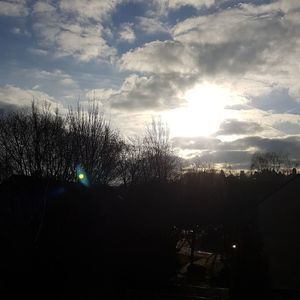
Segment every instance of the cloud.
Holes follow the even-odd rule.
[[[296,123],[295,122],[283,121],[284,122],[279,122],[273,125],[275,128],[287,134],[293,135],[298,134],[300,133],[300,122]]]
[[[188,88],[189,89],[195,85],[196,77],[177,74],[156,74],[140,76],[136,74],[134,74],[127,77],[124,81],[121,87],[111,99],[111,103],[112,107],[124,110],[151,110],[156,112],[160,112],[179,107],[187,103],[184,98],[184,94]]]
[[[17,27],[14,27],[11,31],[12,33],[17,35],[21,34],[21,29]]]
[[[266,85],[272,85],[276,84],[282,87],[287,87],[292,95],[299,97],[300,84],[295,80],[295,75],[299,72],[300,66],[297,59],[299,55],[299,49],[298,45],[300,37],[300,30],[299,23],[295,23],[290,17],[294,12],[287,11],[284,15],[279,7],[272,4],[260,6],[245,4],[232,9],[224,10],[214,14],[185,19],[186,20],[175,25],[172,30],[173,39],[187,46],[194,47],[194,51],[198,54],[198,62],[197,66],[199,71],[208,75],[212,74],[216,76],[229,75],[232,79],[238,76],[243,76],[256,82],[260,82]]]
[[[14,84],[13,86],[21,87],[26,90],[31,90],[42,91],[46,93],[56,99],[65,100],[65,97],[72,95],[74,99],[78,95],[80,95],[79,85],[78,81],[69,74],[59,69],[49,70],[45,70],[34,68],[22,68],[15,70],[13,74]]]
[[[251,133],[245,134],[243,135],[249,135],[258,134],[261,136],[270,138],[281,137],[286,136],[286,133],[279,128],[278,123],[289,122],[297,124],[300,123],[300,115],[295,114],[291,113],[276,113],[272,111],[267,111],[249,107],[248,109],[244,110],[233,111],[236,119],[247,122],[252,122],[257,123],[261,127],[259,131]],[[233,135],[225,137],[227,139],[237,138]],[[218,131],[216,134],[219,135]]]
[[[242,121],[231,119],[227,119],[221,123],[219,130],[216,134],[217,135],[249,135],[254,134],[260,132],[264,130],[262,126],[259,124],[255,122],[247,121]]]
[[[154,42],[147,43],[142,47],[137,48],[126,53],[120,58],[119,65],[121,70],[126,70],[136,72],[152,73],[159,74],[182,73],[194,73],[194,63],[192,55],[189,54],[187,50],[182,43],[173,41],[152,41]]]
[[[300,4],[298,0],[278,0],[278,4],[276,3],[274,3],[275,6],[278,5],[280,9],[284,11],[285,12],[289,12],[300,8]]]
[[[60,84],[64,86],[68,86],[77,87],[77,83],[74,81],[70,75],[59,69],[56,69],[52,71],[41,70],[39,69],[35,69],[27,70],[29,69],[25,69],[21,72],[26,73],[30,73],[32,77],[36,79],[37,82],[38,80],[40,84],[47,83]]]
[[[174,146],[174,147],[179,148],[185,150],[185,149],[192,150],[210,150],[215,149],[218,145],[222,143],[220,139],[215,138],[211,137],[203,137],[199,136],[201,137],[176,137],[172,138],[172,142]]]
[[[203,7],[209,7],[215,4],[216,1],[214,0],[169,0],[168,3],[168,7],[171,9],[178,9],[183,6],[191,6],[196,8],[199,9]]]
[[[199,63],[197,67],[207,73],[225,72],[234,73],[241,73],[257,67],[257,65],[263,61],[262,52],[268,49],[270,41],[281,39],[287,30],[276,16],[272,18],[258,17],[254,18],[252,15],[248,15],[241,9],[233,9],[210,15],[190,18],[174,26],[172,32],[174,40],[178,41],[186,45],[194,46],[198,54]]]
[[[133,43],[135,41],[136,37],[133,29],[131,24],[123,24],[122,26],[122,30],[119,32],[120,40],[123,41],[130,43]]]
[[[87,19],[98,21],[102,21],[104,19],[108,18],[115,9],[116,7],[121,1],[115,0],[104,1],[102,0],[65,0],[60,2],[59,6],[62,12],[70,14],[79,19],[84,21]]]
[[[61,79],[60,82],[62,85],[67,86],[72,86],[76,85],[75,81],[71,78],[63,78],[65,79]]]
[[[151,34],[165,33],[169,33],[169,27],[157,18],[153,17],[137,17],[138,25],[139,25],[138,28],[142,30],[145,33],[150,35]]]
[[[56,10],[55,6],[52,5],[46,2],[39,1],[35,3],[33,7],[33,13],[37,14],[50,13],[56,12],[54,11]]]
[[[183,7],[188,6],[192,7],[196,9],[206,8],[211,6],[215,4],[216,0],[152,0],[150,7],[152,8],[148,11],[148,15],[164,16],[169,14],[170,12],[178,10]]]
[[[112,89],[94,89],[87,92],[86,92],[85,96],[89,99],[97,99],[102,100],[100,99],[107,100],[112,96],[112,95],[116,93],[116,91]]]
[[[241,139],[236,140],[232,142],[227,142],[223,144],[220,148],[222,150],[250,150],[252,149],[256,151],[267,152],[271,151],[278,152],[288,152],[294,156],[292,157],[300,157],[299,149],[300,145],[300,136],[291,136],[284,138],[265,138],[256,136],[252,136]]]
[[[98,1],[69,1],[61,1],[59,8],[48,3],[42,2],[37,2],[33,8],[33,14],[34,20],[33,25],[33,29],[38,38],[38,41],[41,46],[51,51],[58,57],[70,56],[85,62],[92,60],[107,61],[112,61],[116,54],[116,50],[108,45],[105,37],[107,30],[100,21],[104,18],[108,18],[111,11],[116,5],[115,1],[108,2]],[[98,20],[97,25],[91,20]],[[83,5],[89,5],[83,9]]]
[[[115,109],[124,110],[136,110],[134,111],[152,110],[156,111],[170,109],[178,106],[184,101],[182,98],[182,89],[186,86],[188,86],[188,81],[193,79],[187,77],[162,75],[158,76],[139,76],[134,74],[127,77],[122,84],[119,90],[115,90],[109,94],[110,106]]]
[[[143,75],[132,74],[126,77],[119,88],[95,89],[86,92],[86,98],[92,98],[101,99],[108,102],[111,109],[125,112],[145,112],[145,114],[150,111],[157,113],[170,109],[179,107],[186,104],[186,101],[183,97],[185,91],[193,86],[194,86],[196,78],[189,76],[182,76],[179,74],[163,74]]]
[[[188,18],[169,29],[173,40],[161,41],[153,41],[123,54],[119,61],[120,69],[135,72],[161,74],[179,73],[184,74],[197,74],[200,80],[219,80],[227,84],[232,84],[238,92],[242,92],[248,99],[269,94],[274,89],[287,89],[290,96],[300,101],[300,83],[297,79],[300,69],[299,55],[300,23],[295,16],[296,12],[286,8],[282,1],[265,5],[242,4],[226,10],[220,10],[212,14]]]
[[[274,113],[283,113],[296,114],[300,114],[300,103],[294,99],[289,95],[289,91],[286,89],[274,89],[267,95],[262,96],[264,97],[256,97],[251,101],[251,105],[254,107]]]
[[[226,162],[234,165],[234,168],[249,168],[251,157],[254,152],[268,152],[287,153],[292,161],[299,162],[300,160],[300,135],[295,135],[283,138],[266,138],[254,136],[243,138],[228,142],[223,142],[218,139],[199,137],[190,138],[184,137],[177,137],[172,139],[175,147],[181,150],[181,154],[185,151],[191,151],[194,160],[211,162],[213,163],[220,164]]]
[[[46,56],[48,53],[48,51],[43,49],[35,48],[28,48],[27,51],[35,55]]]
[[[247,110],[252,108],[248,105],[244,104],[236,104],[234,105],[229,105],[225,106],[225,109],[236,110]]]
[[[21,17],[26,16],[29,14],[29,10],[27,6],[27,1],[25,0],[8,0],[6,1],[1,1],[0,4],[0,15],[4,16],[15,17]]]
[[[29,37],[31,37],[31,33],[27,30],[25,28],[25,30],[21,28],[17,27],[15,27],[11,29],[10,32],[15,35],[23,35]]]
[[[57,107],[63,110],[62,106],[56,99],[49,95],[43,92],[32,89],[23,89],[19,87],[11,85],[6,85],[0,88],[0,108],[2,111],[11,110],[18,108],[30,106],[33,100],[39,105],[43,105],[47,103],[51,105],[53,109]]]

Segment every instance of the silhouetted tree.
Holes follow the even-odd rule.
[[[256,152],[258,153],[254,153],[251,159],[251,169],[252,171],[261,172],[276,172],[276,173],[280,172],[289,173],[291,168],[291,164],[290,159],[289,159],[287,154],[272,152],[266,152],[264,153],[260,152]]]
[[[179,161],[175,154],[169,139],[169,131],[168,126],[161,121],[161,119],[154,119],[153,117],[151,124],[146,128],[146,132],[145,136],[143,140],[143,153],[145,164],[143,165],[144,177],[150,178],[153,180],[160,182],[164,182],[168,180],[174,179],[178,173],[179,167]]]
[[[6,177],[13,174],[24,175],[48,176],[64,179],[68,179],[69,169],[68,162],[71,160],[66,156],[68,147],[67,142],[67,133],[65,129],[65,120],[56,112],[51,111],[50,107],[45,104],[43,108],[39,110],[33,101],[31,111],[21,110],[11,112],[2,116],[0,120],[0,148],[1,156],[0,160],[1,167],[4,172]]]
[[[70,138],[72,153],[72,169],[74,173],[76,169],[79,166],[84,169],[88,176],[91,183],[99,183],[106,184],[116,180],[118,176],[117,167],[121,157],[123,143],[117,132],[113,130],[105,120],[104,117],[99,108],[96,104],[92,104],[87,111],[78,106],[76,110],[70,108],[67,119],[67,126]]]
[[[142,138],[136,137],[128,139],[123,148],[119,165],[119,173],[124,185],[128,185],[151,182],[160,182],[160,183],[175,179],[179,172],[179,159],[175,154],[169,139],[169,131],[167,125],[162,123],[161,119],[153,119],[150,125],[147,125],[145,134]]]
[[[0,119],[0,166],[3,179],[13,174],[30,176],[45,177],[50,177],[62,180],[73,181],[76,179],[76,168],[81,167],[86,173],[91,183],[101,183],[106,184],[111,182],[118,177],[117,168],[123,144],[117,132],[113,130],[105,120],[97,105],[91,105],[87,112],[78,106],[76,110],[70,109],[67,116],[60,116],[57,110],[54,113],[49,106],[45,105],[41,108],[38,108],[33,101],[31,110],[19,110],[3,115]]]
[[[143,176],[142,178],[143,162],[143,149],[142,140],[137,137],[131,138],[124,142],[122,148],[120,160],[118,166],[118,173],[122,182],[125,186],[138,184],[138,183],[142,182]]]

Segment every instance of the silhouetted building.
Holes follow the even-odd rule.
[[[291,300],[300,296],[300,201],[299,197],[300,191],[300,176],[296,175],[294,178],[275,193],[260,204],[258,208],[258,227],[264,253],[267,260],[269,288],[277,294],[279,299],[285,299],[285,293]]]

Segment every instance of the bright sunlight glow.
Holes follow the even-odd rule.
[[[226,105],[232,105],[234,95],[226,88],[214,84],[206,83],[194,87],[193,89],[187,91],[183,96],[186,101],[186,105],[182,107],[174,109],[165,113],[164,118],[169,125],[173,136],[208,136],[218,131],[220,123],[226,118],[233,117],[230,111],[225,109]]]

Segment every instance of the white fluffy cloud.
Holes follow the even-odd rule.
[[[109,61],[113,60],[116,54],[116,50],[108,45],[105,37],[107,32],[106,28],[101,24],[102,18],[108,18],[109,14],[114,8],[117,2],[115,1],[61,1],[59,8],[50,3],[44,2],[38,2],[33,6],[34,20],[33,28],[35,33],[38,37],[39,43],[41,46],[52,50],[57,57],[70,56],[76,58],[82,61],[96,60]],[[98,20],[97,25],[93,22]],[[70,15],[76,16],[71,18]]]
[[[90,19],[98,21],[102,21],[102,20],[107,18],[113,12],[116,7],[121,1],[119,0],[64,0],[59,2],[60,9],[64,12],[69,13],[73,13],[78,19],[83,20]]]
[[[27,1],[25,0],[8,0],[4,1],[0,1],[0,15],[14,17],[26,16],[29,14],[29,10],[27,6]]]
[[[180,9],[181,7],[190,6],[199,9],[206,7],[210,7],[216,3],[216,0],[152,0],[152,10],[151,10],[147,13],[152,16],[155,15],[166,15],[171,12]]]
[[[133,29],[132,28],[131,24],[123,24],[122,27],[121,31],[119,32],[120,40],[123,41],[130,43],[133,43],[135,41],[136,37]]]
[[[121,57],[119,62],[121,70],[127,70],[137,72],[143,72],[159,74],[182,73],[195,73],[196,69],[195,67],[193,54],[189,48],[185,47],[182,43],[174,41],[154,41],[144,45],[144,46],[128,52]]]
[[[168,5],[170,9],[177,9],[183,6],[188,6],[186,5],[192,6],[198,9],[204,6],[207,7],[214,5],[216,1],[214,0],[168,0]]]
[[[150,17],[137,17],[139,27],[144,33],[149,34],[165,33],[169,33],[169,26],[158,19],[160,18]]]
[[[40,2],[36,2],[33,7],[33,13],[50,13],[55,11],[56,10],[55,6],[52,5],[47,2],[38,1]]]
[[[0,87],[0,109],[12,109],[20,107],[26,107],[30,106],[33,100],[39,105],[43,105],[46,103],[51,104],[52,108],[54,109],[57,107],[63,110],[63,108],[56,99],[43,92],[32,89],[23,89],[19,87],[11,85],[5,85],[4,87]]]
[[[291,12],[293,10],[300,8],[300,2],[297,0],[278,0],[278,4],[275,2],[274,6],[278,5],[280,9],[281,9],[285,12]]]
[[[51,71],[51,72],[43,70],[36,69],[28,70],[24,69],[26,70],[23,70],[23,73],[30,73],[32,78],[35,78],[41,84],[46,83],[50,84],[51,83],[55,85],[61,85],[61,86],[73,88],[73,89],[77,87],[77,82],[68,74],[58,69]]]

